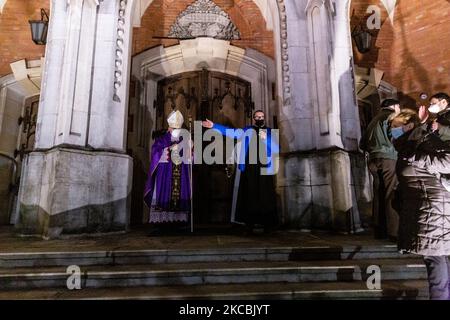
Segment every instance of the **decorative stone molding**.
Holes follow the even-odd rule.
[[[287,21],[286,8],[283,0],[277,0],[277,4],[279,9],[280,21],[280,31],[281,53],[281,61],[283,88],[284,89],[283,96],[284,97],[283,101],[283,105],[290,105],[291,89],[290,77],[289,72],[289,61],[288,48],[287,25]]]
[[[113,100],[117,102],[121,102],[121,98],[119,92],[122,85],[123,79],[124,49],[125,28],[127,4],[128,0],[120,0],[119,3],[118,19],[117,28],[116,48],[115,53],[115,61],[114,84],[114,91]]]
[[[210,37],[223,40],[231,40],[240,39],[240,33],[231,20],[228,14],[219,7],[211,0],[198,0],[178,16],[175,22],[172,26],[169,33],[169,37],[184,39],[187,39],[199,37]]]
[[[42,68],[44,64],[44,57],[39,60],[31,60],[33,61],[20,60],[10,64],[11,69],[13,72],[14,77],[18,84],[21,86],[28,96],[34,95],[39,93],[41,89],[41,80]]]
[[[148,86],[151,81],[155,83],[160,80],[176,74],[194,71],[198,71],[205,67],[210,71],[229,74],[240,78],[251,83],[252,89],[252,101],[260,108],[270,115],[270,109],[274,107],[271,103],[269,88],[270,84],[276,81],[276,74],[270,70],[275,70],[274,61],[252,49],[245,50],[241,48],[231,45],[229,41],[206,38],[201,37],[196,39],[188,40],[182,40],[179,45],[168,47],[156,47],[146,51],[138,55],[133,58],[133,76],[139,79],[146,79]],[[147,105],[154,100],[148,97]]]

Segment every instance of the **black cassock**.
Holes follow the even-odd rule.
[[[249,154],[247,153],[245,161],[245,170],[241,172],[236,208],[235,220],[250,225],[254,225],[258,224],[270,227],[275,227],[278,223],[275,188],[274,175],[261,175],[261,169],[267,165],[260,164],[268,161],[260,161],[259,156],[257,164],[249,164]],[[256,138],[259,155],[260,139]],[[253,128],[259,135],[259,128],[255,126]],[[262,142],[261,147],[266,147]]]

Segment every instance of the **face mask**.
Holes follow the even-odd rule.
[[[173,129],[171,133],[171,134],[173,138],[178,139],[178,137],[179,137],[181,133],[181,129]]]
[[[259,127],[263,127],[265,123],[265,120],[255,120],[255,125]]]
[[[391,130],[391,134],[394,139],[398,139],[400,137],[404,134],[403,127],[395,127],[397,128],[392,128]]]
[[[441,108],[438,104],[434,104],[430,106],[428,110],[429,110],[429,112],[436,114],[443,110],[443,108]]]

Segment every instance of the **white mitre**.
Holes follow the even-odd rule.
[[[170,128],[179,129],[181,128],[184,121],[184,119],[182,113],[178,110],[174,111],[172,111],[169,115],[167,119],[168,124]]]

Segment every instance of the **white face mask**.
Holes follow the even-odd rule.
[[[436,114],[443,110],[444,108],[443,109],[440,105],[436,104],[432,104],[429,108],[429,112]]]
[[[171,133],[172,138],[177,139],[178,139],[181,133],[181,129],[173,129]]]

